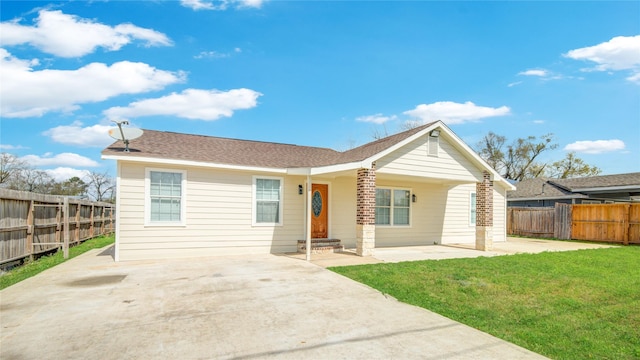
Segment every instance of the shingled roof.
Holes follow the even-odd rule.
[[[597,176],[567,179],[559,179],[539,178],[523,180],[516,184],[516,191],[510,192],[507,197],[511,200],[541,198],[565,198],[569,197],[582,198],[588,197],[581,193],[598,192],[605,191],[608,189],[616,189],[622,187],[635,187],[640,192],[640,172],[621,174]]]
[[[566,179],[554,179],[550,181],[571,191],[577,191],[581,189],[604,188],[627,186],[636,186],[640,187],[640,172],[632,173],[597,176],[578,178]]]
[[[124,157],[142,157],[214,163],[218,164],[272,168],[293,168],[327,166],[362,161],[399,143],[433,124],[431,123],[413,129],[389,136],[344,152],[339,152],[328,148],[312,147],[287,144],[236,139],[151,130],[144,130],[143,135],[129,143],[130,152],[123,152],[124,145],[121,140],[115,142],[102,151],[102,155],[108,155]]]

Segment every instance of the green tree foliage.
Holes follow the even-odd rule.
[[[564,159],[553,163],[540,161],[541,155],[558,147],[554,140],[553,134],[546,134],[539,137],[531,136],[524,138],[519,138],[509,144],[504,136],[490,132],[476,145],[476,150],[483,159],[506,179],[520,181],[531,178],[543,177],[564,178],[569,178],[598,175],[601,171],[598,167],[587,165],[573,153],[568,153]]]

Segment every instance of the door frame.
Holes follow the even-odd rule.
[[[327,200],[326,198],[327,204],[327,238],[330,239],[332,238],[332,223],[331,219],[332,213],[331,209],[332,197],[331,183],[328,181],[318,181],[311,179],[311,184],[307,186],[312,187],[313,184],[323,185],[327,185]],[[311,218],[313,215],[310,213],[307,215]],[[307,199],[308,202],[312,199]]]

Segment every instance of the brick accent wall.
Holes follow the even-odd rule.
[[[480,226],[484,227],[489,226],[493,226],[493,183],[491,180],[491,174],[485,170],[483,173],[483,181],[476,184],[476,226]]]
[[[375,168],[368,169],[362,168],[357,170],[357,225],[375,225],[375,194],[376,184]]]

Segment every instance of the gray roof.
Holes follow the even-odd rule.
[[[582,189],[590,189],[606,191],[608,189],[620,187],[636,187],[636,191],[640,191],[640,173],[628,173],[624,174],[597,176],[567,179],[559,179],[539,178],[523,180],[516,184],[516,190],[508,193],[508,199],[513,200],[523,199],[564,198],[583,198],[587,196],[580,193]]]
[[[604,188],[626,186],[636,186],[640,187],[640,172],[635,173],[631,173],[611,175],[596,176],[579,178],[565,179],[555,179],[549,180],[553,183],[570,190],[575,191],[579,189],[596,188]]]
[[[234,139],[217,137],[151,130],[144,130],[142,136],[130,142],[130,152],[123,152],[124,145],[121,140],[115,142],[102,151],[102,155],[114,155],[126,157],[144,157],[214,163],[218,164],[272,168],[316,167],[348,163],[364,160],[393,146],[434,124],[430,123],[425,125],[371,142],[361,146],[344,152],[340,152],[326,148],[302,146],[287,144]]]

